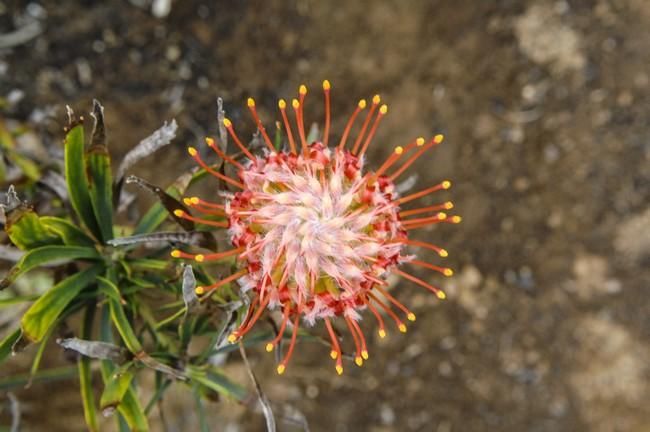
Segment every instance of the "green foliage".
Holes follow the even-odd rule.
[[[83,122],[76,119],[71,111],[64,141],[64,173],[68,198],[51,198],[53,204],[45,207],[55,214],[41,215],[37,213],[38,203],[13,202],[4,206],[6,219],[5,230],[10,243],[25,252],[0,282],[0,308],[16,304],[30,304],[20,319],[20,328],[15,328],[0,341],[0,367],[12,352],[22,355],[21,348],[31,343],[40,343],[29,374],[0,379],[0,389],[8,389],[29,383],[78,377],[85,420],[89,430],[98,431],[102,422],[97,410],[105,414],[113,413],[119,430],[149,431],[147,414],[171,385],[183,385],[192,397],[203,399],[215,400],[215,393],[240,402],[248,398],[247,390],[234,382],[219,368],[210,364],[209,359],[217,350],[228,324],[233,322],[233,313],[200,305],[195,296],[189,304],[188,293],[193,294],[193,286],[183,293],[182,268],[169,258],[170,240],[149,233],[168,225],[201,239],[201,245],[216,250],[216,241],[210,234],[193,232],[194,224],[173,216],[173,210],[185,207],[179,200],[189,185],[203,177],[203,172],[185,173],[165,189],[149,184],[142,180],[131,181],[155,194],[157,201],[140,219],[125,221],[126,217],[116,213],[123,187],[130,179],[113,179],[113,170],[106,140],[101,106],[96,102],[91,116],[96,120],[87,146]],[[39,370],[44,352],[53,346],[47,343],[64,325],[74,333],[75,338],[56,340],[62,346],[79,353],[77,367]],[[52,273],[55,282],[46,289],[31,288],[26,293],[18,285],[44,270]],[[156,381],[150,401],[140,400],[141,371],[155,371]],[[11,150],[11,158],[20,159],[11,137],[0,122],[0,148]],[[187,348],[197,335],[211,341],[198,355],[190,355]],[[23,161],[26,176],[36,181],[43,174],[36,164]],[[113,240],[115,233],[133,234],[135,240],[122,246]],[[227,287],[215,300],[224,304],[236,298]],[[159,248],[141,248],[137,242],[148,239],[158,241]],[[211,280],[197,267],[197,276],[203,283]],[[103,384],[100,398],[93,392],[100,380]],[[83,311],[83,319],[76,318]]]

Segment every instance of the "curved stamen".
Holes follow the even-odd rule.
[[[336,370],[339,375],[343,374],[342,360],[342,356],[341,349],[339,344],[338,339],[334,331],[331,323],[329,318],[325,317],[324,319],[331,341],[333,349],[330,353],[331,357],[336,360]]]
[[[361,347],[359,339],[354,327],[352,323],[350,317],[344,316],[345,321],[354,340],[355,347],[356,349],[355,362],[360,368],[363,364],[363,358],[361,354]]]
[[[400,146],[397,146],[392,153],[381,166],[374,174],[375,177],[378,178],[399,159],[404,152],[404,148]]]
[[[305,137],[304,125],[302,121],[301,112],[301,103],[296,99],[292,99],[292,105],[296,119],[299,137],[302,145],[303,155],[307,154],[308,149]]]
[[[274,347],[279,343],[283,336],[285,331],[288,320],[290,309],[290,305],[288,302],[284,305],[284,309],[281,324],[278,333],[274,339],[266,345],[266,351],[269,352],[273,351]]]
[[[340,141],[338,148],[342,150],[344,148],[352,126],[354,123],[354,121],[361,110],[365,109],[366,105],[365,99],[361,99],[358,103],[356,109],[350,117],[347,123]]]
[[[230,184],[239,188],[244,189],[244,185],[242,183],[238,182],[223,174],[209,167],[202,159],[195,148],[191,147],[188,147],[188,152],[193,159],[205,170],[212,175]]]
[[[368,360],[369,356],[364,335],[359,325],[356,321],[351,319],[350,321],[356,330],[360,340],[361,346],[361,356],[363,360]]]
[[[409,262],[409,263],[427,268],[438,272],[441,273],[446,276],[449,277],[453,275],[453,270],[449,268],[434,265],[418,260],[414,259],[410,261]]]
[[[216,221],[199,218],[192,216],[183,210],[182,209],[174,210],[174,215],[181,218],[202,224],[219,227],[226,228],[230,225],[225,221]]]
[[[407,319],[410,321],[415,321],[416,317],[414,313],[411,311],[394,297],[390,293],[378,286],[374,287],[388,300],[394,305],[407,315]]]
[[[418,198],[422,197],[439,190],[448,189],[451,187],[451,182],[447,180],[442,182],[427,189],[408,195],[397,200],[395,204],[400,205]]]
[[[268,135],[262,122],[260,119],[256,110],[255,102],[253,98],[248,98],[247,103],[249,109],[256,123],[256,127],[261,133],[265,142],[269,148],[271,152],[275,152],[276,150]]]
[[[372,127],[361,149],[361,150],[357,156],[362,157],[365,153],[371,141],[375,134],[379,124],[381,120],[385,115],[387,113],[388,109],[387,105],[383,104],[379,110]]]
[[[372,293],[369,292],[368,295],[373,300],[393,319],[397,326],[400,332],[404,333],[408,330],[406,326],[392,310],[389,306],[384,303],[376,296]]]
[[[374,113],[381,100],[380,95],[375,95],[372,100],[372,103],[369,111],[363,124],[360,132],[354,144],[352,152],[354,154],[356,154],[358,150],[367,128]]]
[[[448,255],[447,250],[426,242],[415,240],[411,240],[404,238],[402,239],[397,239],[396,243],[400,243],[418,247],[422,247],[433,251],[437,253],[442,257],[447,257]]]
[[[331,86],[329,80],[323,81],[323,85],[325,104],[325,126],[323,134],[323,143],[326,148],[328,144],[330,126],[330,90]]]
[[[398,274],[433,292],[439,299],[445,299],[446,297],[445,293],[439,289],[418,278],[407,273],[397,268],[394,268],[393,271]]]
[[[223,123],[231,137],[242,151],[251,161],[255,161],[255,157],[250,152],[243,144],[235,132],[232,123],[228,118],[224,118]]]
[[[368,307],[371,311],[377,320],[379,325],[379,328],[378,333],[380,337],[382,339],[386,337],[385,325],[383,319],[379,313],[369,300],[365,297],[364,302]]]
[[[294,140],[292,131],[291,126],[286,113],[286,102],[281,98],[278,103],[279,108],[281,112],[282,117],[290,147],[292,153],[297,154],[296,146]]]
[[[441,204],[424,207],[419,208],[410,210],[402,211],[399,214],[400,218],[404,218],[410,216],[418,215],[419,214],[433,211],[444,210],[451,210],[454,206],[451,201],[448,201],[442,204]]]
[[[401,174],[420,157],[423,153],[434,145],[441,143],[445,137],[442,135],[436,135],[426,146],[421,146],[425,143],[423,140],[418,146],[422,147],[404,163],[399,169],[389,176],[390,180],[394,181]]]
[[[206,286],[198,286],[194,289],[197,295],[204,295],[198,299],[202,301],[205,299],[210,297],[211,293],[220,287],[229,283],[249,273],[247,269],[244,269],[231,275],[226,278],[219,281],[213,284]]]
[[[302,306],[303,306],[301,293],[299,295],[299,303],[297,312],[293,324],[293,330],[291,339],[289,347],[287,352],[285,356],[277,368],[277,374],[283,374],[290,359],[294,349],[296,341],[299,324],[300,313],[302,312]]]
[[[215,140],[209,137],[205,138],[206,145],[215,151],[219,157],[235,166],[240,170],[244,170],[244,166],[222,151],[216,143]]]

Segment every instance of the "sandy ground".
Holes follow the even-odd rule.
[[[36,18],[43,28],[40,34],[10,49],[0,49],[0,96],[13,100],[4,110],[3,117],[30,121],[57,147],[65,103],[84,111],[94,96],[105,104],[112,149],[120,156],[167,119],[176,118],[182,130],[174,145],[137,173],[162,185],[191,164],[183,149],[216,130],[216,97],[221,96],[233,121],[245,118],[245,97],[254,95],[265,119],[279,118],[274,109],[278,97],[291,97],[303,81],[315,89],[325,77],[333,83],[334,128],[339,131],[357,100],[380,91],[390,110],[369,157],[378,164],[394,147],[421,135],[446,134],[445,144],[417,163],[418,186],[449,178],[456,184],[451,194],[464,223],[421,233],[419,238],[445,244],[458,275],[448,281],[421,273],[447,290],[450,300],[441,303],[413,284],[400,282],[395,294],[414,309],[419,318],[406,335],[370,341],[372,357],[362,369],[348,367],[345,376],[336,378],[326,351],[317,346],[301,346],[287,374],[275,377],[272,362],[260,349],[249,353],[261,382],[278,411],[296,409],[306,416],[313,431],[504,431],[622,431],[650,431],[650,365],[650,269],[650,68],[650,3],[645,0],[344,2],[340,1],[175,1],[167,17],[153,17],[146,0],[49,2],[0,1],[0,33],[7,33]],[[73,393],[49,398],[50,385],[18,393],[25,401],[25,430],[81,430],[81,404]],[[211,407],[214,430],[262,431],[262,416],[226,402]],[[166,402],[169,431],[196,430],[188,395],[179,387]],[[314,121],[322,119],[322,101],[312,96],[306,108]],[[233,360],[232,372],[246,380],[240,366]],[[0,413],[0,425],[9,424],[6,410]],[[280,430],[301,430],[281,421]]]

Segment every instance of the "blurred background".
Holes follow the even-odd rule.
[[[390,110],[370,151],[371,164],[379,164],[394,148],[422,135],[445,134],[446,142],[417,163],[417,189],[450,177],[455,186],[443,199],[452,198],[464,223],[418,232],[418,238],[442,245],[451,252],[447,262],[457,273],[445,281],[426,272],[418,275],[444,287],[450,299],[442,303],[414,284],[402,281],[393,292],[419,316],[405,336],[394,332],[386,340],[370,337],[371,359],[361,368],[348,367],[342,377],[336,376],[326,350],[314,344],[300,345],[285,376],[278,377],[262,346],[248,353],[263,388],[276,407],[280,431],[303,430],[281,418],[300,411],[314,431],[518,431],[650,431],[650,301],[648,295],[650,280],[650,4],[647,0],[355,1],[210,1],[188,0],[36,1],[0,0],[0,110],[3,120],[26,122],[35,132],[23,142],[26,153],[39,141],[53,158],[60,154],[66,103],[80,113],[90,111],[92,97],[104,103],[110,150],[118,158],[167,120],[176,119],[180,128],[175,143],[138,168],[138,175],[163,186],[192,165],[184,149],[217,132],[217,97],[223,97],[227,114],[243,130],[254,131],[245,106],[246,97],[254,96],[266,124],[278,119],[277,98],[292,98],[301,83],[308,84],[307,121],[322,122],[321,81],[332,81],[333,129],[338,134],[359,99],[379,92]],[[76,383],[38,384],[16,394],[22,405],[24,431],[83,430],[83,415]],[[209,407],[214,431],[263,431],[262,415],[224,400]],[[190,397],[180,385],[165,399],[167,431],[197,430]],[[29,368],[28,355],[15,357],[1,375]],[[9,426],[8,400],[0,391],[0,431]],[[235,357],[230,372],[248,382],[239,361]],[[65,362],[55,345],[49,363]],[[157,419],[152,430],[165,430]],[[363,322],[369,335],[374,325]]]

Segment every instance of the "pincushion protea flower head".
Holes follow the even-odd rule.
[[[206,216],[198,218],[183,210],[176,210],[176,216],[227,229],[234,248],[226,252],[194,255],[178,250],[172,251],[172,256],[204,262],[235,256],[240,269],[230,276],[209,286],[197,287],[197,294],[205,298],[224,285],[236,280],[252,297],[248,313],[237,330],[228,337],[234,343],[248,332],[267,308],[281,310],[282,317],[278,334],[266,347],[270,352],[279,344],[288,325],[292,324],[290,344],[276,371],[283,373],[294,349],[301,320],[309,325],[323,321],[331,342],[331,354],[339,374],[343,372],[341,344],[332,322],[336,320],[346,324],[354,342],[356,364],[360,366],[368,356],[366,341],[358,322],[367,310],[377,319],[379,337],[386,337],[384,315],[393,320],[400,332],[406,332],[406,326],[394,309],[412,322],[416,316],[388,292],[386,279],[391,274],[399,275],[431,291],[440,299],[446,298],[441,290],[399,268],[404,264],[426,267],[450,277],[452,270],[418,260],[405,252],[408,245],[432,250],[446,258],[447,252],[435,245],[410,239],[409,234],[415,229],[437,223],[459,223],[461,218],[443,213],[454,206],[450,202],[403,211],[402,206],[436,191],[447,189],[452,185],[448,180],[409,195],[399,197],[394,181],[425,152],[443,141],[442,135],[437,135],[428,141],[419,137],[403,147],[399,145],[377,170],[365,169],[365,154],[381,120],[387,113],[387,105],[381,105],[379,96],[374,97],[356,138],[349,139],[356,118],[367,106],[365,99],[358,102],[336,146],[330,146],[330,83],[324,80],[325,123],[322,141],[308,142],[305,135],[303,105],[308,88],[300,86],[298,98],[291,101],[295,122],[289,120],[286,101],[280,100],[278,104],[286,134],[287,148],[279,151],[272,143],[258,115],[254,99],[248,99],[248,107],[267,148],[262,155],[254,155],[240,140],[230,120],[224,119],[223,124],[247,160],[239,161],[227,154],[209,137],[206,142],[220,158],[237,168],[237,180],[214,170],[202,159],[196,149],[189,147],[189,153],[205,170],[235,188],[237,192],[224,194],[225,203],[214,203],[195,197],[184,198],[185,205]]]

